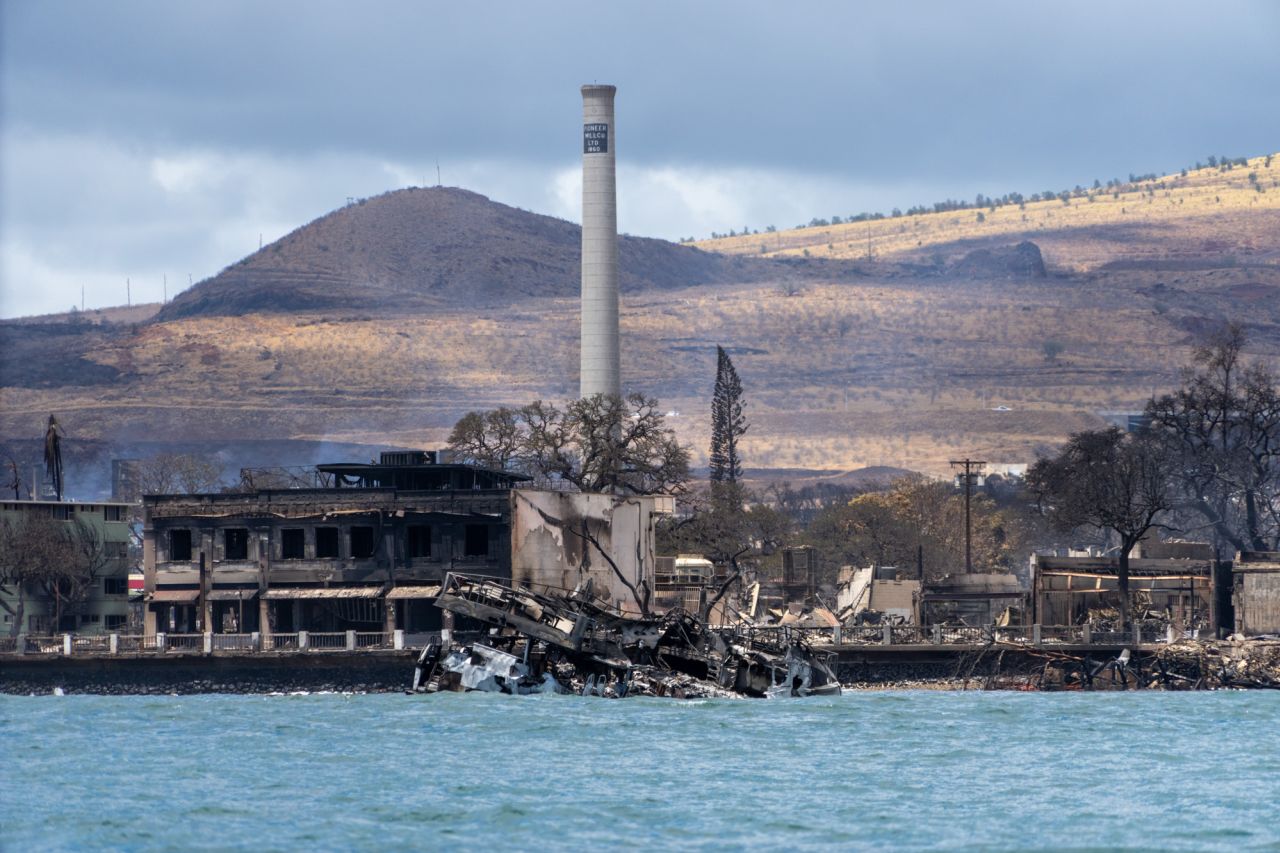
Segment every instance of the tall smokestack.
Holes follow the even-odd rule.
[[[617,395],[621,394],[620,381],[618,264],[616,208],[614,99],[617,88],[610,85],[586,85],[582,87],[584,121],[582,242],[581,255],[581,339],[580,394],[584,398],[598,394]]]

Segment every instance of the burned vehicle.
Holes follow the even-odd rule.
[[[594,599],[589,582],[574,591],[516,588],[490,578],[449,574],[435,603],[438,607],[486,626],[490,632],[480,641],[427,646],[418,659],[411,691],[429,693],[444,690],[484,690],[514,694],[559,692],[620,698],[641,695],[683,698],[720,697],[798,697],[840,694],[840,686],[826,655],[815,651],[799,634],[786,627],[760,627],[748,622],[728,627],[713,627],[679,607],[659,616],[642,618],[615,611]]]

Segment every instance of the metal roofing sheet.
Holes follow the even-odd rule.
[[[370,599],[380,597],[382,593],[382,586],[365,587],[341,587],[319,588],[310,587],[290,588],[272,588],[263,593],[261,597],[266,600],[325,599],[352,598]]]
[[[170,603],[187,603],[196,601],[198,599],[200,590],[196,589],[156,589],[149,599],[153,602]]]
[[[432,599],[438,596],[441,589],[441,585],[428,585],[426,586],[407,586],[395,587],[387,592],[386,598],[390,600],[413,599]]]
[[[212,601],[229,601],[250,600],[256,598],[260,592],[255,588],[237,588],[235,589],[216,589],[209,592],[207,596],[207,600]]]

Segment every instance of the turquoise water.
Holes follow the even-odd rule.
[[[417,850],[636,847],[671,849],[921,848],[1280,849],[1280,693],[1122,694],[917,693],[859,693],[831,699],[696,702],[470,695],[63,697],[0,697],[0,848],[6,851],[61,849]]]

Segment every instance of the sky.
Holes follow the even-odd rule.
[[[6,0],[0,4],[0,318],[63,311],[80,304],[93,308],[169,297],[352,198],[438,180],[482,193],[497,201],[576,221],[580,216],[581,84],[595,82],[618,85],[615,144],[618,160],[619,228],[626,233],[673,239],[923,204],[947,198],[1060,189],[1135,173],[1172,171],[1211,155],[1251,156],[1280,150],[1280,1],[1034,2],[600,2],[372,3],[167,0]]]

